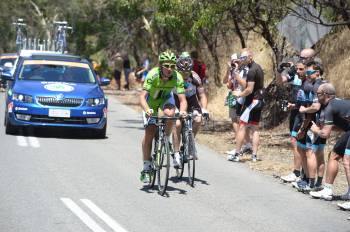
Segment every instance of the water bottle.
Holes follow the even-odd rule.
[[[233,108],[236,104],[236,96],[233,95],[231,91],[230,91],[227,98],[227,105],[231,108]]]

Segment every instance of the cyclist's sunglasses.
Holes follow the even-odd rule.
[[[246,60],[248,57],[249,56],[241,56],[239,59],[242,61]]]
[[[307,70],[306,73],[307,76],[313,75],[315,73],[319,71],[316,70]]]
[[[162,64],[162,67],[164,67],[168,69],[175,69],[176,67],[176,65],[174,64]]]

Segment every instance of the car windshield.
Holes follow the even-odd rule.
[[[56,82],[61,82],[84,83],[95,83],[95,78],[88,64],[75,62],[51,61],[40,61],[28,60],[23,63],[18,79],[21,80],[39,81]]]
[[[9,62],[13,64],[15,63],[16,58],[0,58],[0,66],[4,66],[5,64],[5,63]]]

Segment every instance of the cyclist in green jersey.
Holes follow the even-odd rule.
[[[183,78],[180,73],[175,70],[176,66],[176,57],[174,53],[170,51],[164,51],[159,56],[159,66],[152,69],[148,74],[144,83],[142,92],[140,94],[140,104],[146,115],[146,117],[154,116],[158,115],[158,110],[161,109],[165,116],[169,116],[171,117],[175,115],[175,103],[173,93],[173,89],[177,92],[180,104],[180,116],[186,116],[187,104],[185,94]],[[149,183],[149,175],[147,175],[151,169],[151,158],[152,142],[156,132],[156,127],[153,120],[149,120],[145,126],[145,133],[142,141],[143,161],[143,170],[141,173],[141,181],[145,183]],[[170,138],[171,131],[173,124],[169,119],[166,123],[166,133]]]

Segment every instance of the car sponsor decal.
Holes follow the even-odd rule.
[[[57,65],[66,66],[77,67],[89,69],[89,65],[85,63],[72,62],[62,61],[43,60],[42,60],[25,60],[23,64],[24,65],[30,65],[34,64],[39,65]]]
[[[83,111],[83,115],[96,115],[96,112],[90,111],[92,112],[88,111]]]
[[[28,109],[29,108],[21,107],[15,107],[15,110],[18,111],[27,111]]]
[[[49,83],[44,85],[44,88],[50,91],[66,92],[70,92],[74,90],[74,87],[65,83],[61,83],[57,82],[55,83]]]

